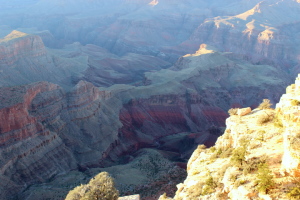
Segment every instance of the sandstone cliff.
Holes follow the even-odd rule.
[[[299,188],[299,133],[299,100],[300,74],[295,83],[287,88],[287,93],[282,96],[275,109],[267,108],[259,108],[245,112],[237,112],[241,115],[232,115],[226,121],[226,129],[223,135],[217,139],[216,145],[208,149],[201,145],[195,150],[188,163],[187,171],[188,175],[185,181],[181,184],[177,185],[178,189],[173,199],[237,199],[299,199],[300,195],[298,188]],[[162,195],[159,199],[172,199]]]

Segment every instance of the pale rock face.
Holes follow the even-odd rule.
[[[242,200],[240,199],[246,200],[250,200],[250,197],[249,197],[251,193],[249,190],[247,190],[244,186],[240,186],[237,188],[235,188],[231,190],[228,196],[232,199],[230,200]]]
[[[298,125],[300,117],[300,113],[298,101],[299,101],[300,76],[299,74],[294,84],[286,88],[287,93],[281,97],[280,102],[275,106],[282,118],[282,124],[284,125],[285,129],[283,136],[284,142],[284,147],[285,151],[282,160],[282,173],[286,172],[291,175],[295,177],[300,177],[300,155],[299,151],[300,131],[299,125]]]
[[[288,127],[284,133],[283,138],[284,136],[284,147],[285,151],[282,160],[282,168],[283,172],[286,172],[295,177],[300,177],[300,162],[299,157],[300,159],[299,147],[297,144],[300,132],[299,127]]]
[[[249,114],[251,112],[251,108],[249,107],[246,108],[238,109],[237,114],[239,116],[243,116]]]
[[[238,175],[238,173],[239,169],[236,167],[229,167],[226,171],[223,178],[222,182],[224,185],[223,191],[229,193],[234,189],[234,180],[232,180],[232,177]],[[234,196],[235,193],[232,193],[234,194],[230,194]]]

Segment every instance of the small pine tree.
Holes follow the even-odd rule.
[[[267,193],[267,190],[274,185],[273,178],[271,172],[267,163],[260,163],[258,166],[258,172],[256,178],[257,178],[256,183],[257,183],[257,187],[258,191],[263,193]]]
[[[93,178],[92,178],[88,184],[79,186],[69,192],[65,200],[117,200],[119,196],[119,193],[114,186],[114,182],[113,180],[107,172],[101,172]]]
[[[295,106],[299,106],[300,104],[300,102],[298,100],[294,99],[291,101],[291,105]]]
[[[270,114],[264,113],[262,114],[258,117],[257,122],[258,125],[262,125],[273,120],[274,118],[274,114]]]
[[[263,101],[258,107],[258,109],[264,110],[265,109],[270,109],[270,108],[272,104],[271,104],[269,99],[263,99]]]
[[[213,179],[213,178],[210,173],[208,177],[205,181],[205,184],[202,190],[202,195],[207,195],[212,193],[215,192],[215,189],[217,186]]]
[[[230,108],[228,111],[228,112],[230,116],[237,115],[238,108]]]
[[[231,161],[234,166],[240,167],[242,166],[244,161],[245,161],[245,156],[247,151],[245,146],[241,146],[237,148],[232,152]]]

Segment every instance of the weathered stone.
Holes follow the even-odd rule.
[[[239,116],[243,116],[248,114],[251,113],[251,108],[249,107],[245,108],[238,109],[237,114]]]
[[[121,197],[120,196],[118,200],[140,200],[140,195],[136,194],[138,195],[133,195]]]

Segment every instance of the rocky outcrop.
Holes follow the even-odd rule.
[[[178,189],[173,199],[234,199],[284,199],[299,198],[299,194],[295,192],[298,185],[297,177],[299,177],[299,150],[298,146],[299,135],[298,120],[299,96],[298,91],[300,87],[300,74],[295,83],[287,88],[287,93],[282,96],[275,109],[266,108],[262,109],[255,109],[249,113],[241,116],[233,115],[226,120],[226,129],[223,135],[219,137],[214,147],[207,149],[202,145],[195,150],[188,163],[187,169],[188,175],[184,183],[177,185]],[[159,199],[172,199],[162,195]]]
[[[280,102],[275,106],[278,111],[278,116],[281,118],[283,127],[285,127],[284,134],[283,132],[284,154],[282,160],[282,173],[287,173],[295,177],[299,177],[300,175],[299,149],[299,127],[298,129],[299,121],[299,106],[300,100],[299,98],[300,76],[299,74],[295,82],[295,83],[286,88],[286,93],[281,97]]]
[[[43,81],[47,81],[58,84],[66,88],[70,88],[74,84],[71,77],[75,74],[80,72],[86,68],[86,63],[78,63],[77,61],[64,58],[60,55],[53,54],[52,51],[47,51],[40,36],[25,33],[17,31],[13,31],[1,40],[0,38],[0,63],[1,67],[0,72],[0,86],[12,86],[25,84],[29,84],[33,82]]]
[[[190,43],[200,43],[204,42],[214,46],[224,51],[232,52],[236,54],[241,54],[246,56],[250,60],[255,63],[265,63],[278,65],[278,67],[282,66],[295,65],[298,59],[299,49],[292,44],[298,43],[299,42],[294,40],[294,32],[289,30],[297,29],[299,22],[299,13],[292,9],[300,6],[296,1],[290,0],[281,1],[274,0],[270,1],[262,1],[252,8],[237,15],[227,17],[219,16],[212,19],[207,19],[195,30],[190,39]],[[291,10],[288,15],[293,17],[289,18],[286,13]]]
[[[4,38],[0,40],[0,65],[3,65],[16,66],[16,62],[20,59],[24,59],[27,57],[36,57],[46,55],[46,51],[43,43],[40,37],[39,37],[35,35],[30,35],[14,30],[8,35]]]

